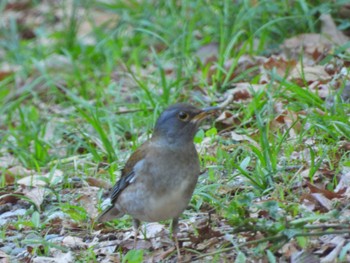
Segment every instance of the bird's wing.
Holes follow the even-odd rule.
[[[132,183],[135,177],[134,166],[140,161],[145,158],[147,151],[146,151],[148,143],[150,142],[146,142],[137,149],[130,157],[126,163],[124,168],[123,168],[121,177],[117,182],[112,189],[110,197],[111,199],[111,203],[114,203],[117,199],[120,193],[131,183]]]
[[[110,196],[111,201],[112,205],[117,199],[119,195],[133,180],[135,176],[135,172],[133,171],[130,172],[130,173],[120,178],[117,183],[116,183],[112,189]]]
[[[147,153],[148,153],[147,149],[149,142],[146,142],[137,149],[130,157],[126,163],[122,173],[121,177],[114,186],[111,191],[110,197],[112,205],[105,209],[97,218],[97,222],[103,222],[111,220],[119,217],[123,215],[123,212],[119,211],[114,205],[118,198],[121,192],[129,186],[135,179],[136,174],[135,173],[134,168],[136,164],[144,159]]]

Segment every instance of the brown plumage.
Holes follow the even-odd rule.
[[[154,222],[169,219],[173,219],[172,229],[178,253],[180,255],[177,239],[177,231],[178,219],[189,203],[198,179],[200,170],[199,159],[193,141],[196,132],[201,121],[216,108],[204,109],[199,109],[187,104],[176,104],[166,109],[161,115],[157,121],[152,138],[139,147],[131,156],[126,163],[120,178],[111,191],[111,201],[112,205],[104,211],[98,218],[98,222],[102,222],[110,220],[129,214],[133,219],[135,230],[135,239],[136,241],[140,221]]]

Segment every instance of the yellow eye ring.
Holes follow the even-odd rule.
[[[183,111],[180,111],[178,114],[178,119],[182,121],[187,121],[189,118],[189,114]]]

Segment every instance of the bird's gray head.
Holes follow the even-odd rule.
[[[200,109],[188,104],[183,103],[179,103],[169,107],[161,114],[156,123],[152,139],[157,140],[165,141],[168,143],[181,146],[185,144],[192,143],[201,121],[212,112],[214,108]]]

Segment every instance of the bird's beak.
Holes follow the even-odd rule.
[[[198,114],[194,116],[191,122],[197,123],[201,122],[201,121],[215,112],[220,109],[220,107],[214,106],[210,107],[202,108]]]

